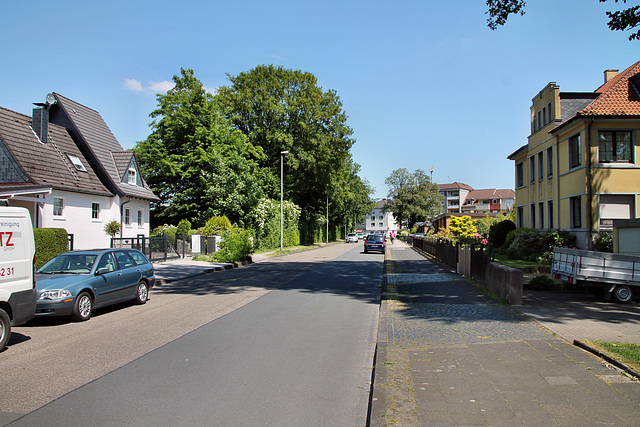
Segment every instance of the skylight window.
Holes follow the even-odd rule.
[[[75,156],[76,155],[67,154],[68,157],[77,170],[80,171],[87,172],[87,170],[83,164],[79,157]]]

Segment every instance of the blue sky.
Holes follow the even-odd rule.
[[[0,106],[29,115],[35,102],[43,102],[47,93],[55,91],[100,112],[123,148],[131,148],[150,134],[150,114],[157,106],[155,93],[167,90],[169,81],[184,68],[191,68],[207,89],[229,84],[226,74],[235,75],[265,63],[313,73],[324,90],[334,89],[340,96],[356,141],[351,153],[361,168],[361,174],[375,189],[374,197],[386,197],[385,179],[394,169],[425,170],[434,167],[433,178],[436,183],[463,182],[475,188],[514,188],[514,165],[506,157],[525,143],[529,132],[529,108],[533,97],[551,80],[559,84],[562,91],[593,91],[602,84],[604,69],[624,69],[640,59],[640,42],[627,41],[628,34],[608,30],[605,12],[616,7],[612,0],[604,4],[594,0],[530,0],[524,16],[512,16],[504,27],[492,32],[486,25],[485,0],[395,1],[312,0],[250,1],[132,1],[0,0],[0,59]]]

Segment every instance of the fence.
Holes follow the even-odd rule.
[[[166,260],[180,258],[180,254],[179,254],[166,236],[148,237],[142,235],[132,238],[111,238],[111,248],[128,248],[137,249],[141,251],[152,261]]]
[[[440,239],[436,240],[414,237],[411,242],[414,247],[433,256],[446,264],[461,274],[484,282],[486,269],[492,258],[490,245],[485,249],[479,245],[470,245],[463,247],[459,245],[453,245],[448,241]]]

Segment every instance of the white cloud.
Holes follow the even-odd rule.
[[[148,86],[149,90],[153,91],[157,93],[164,93],[168,91],[174,87],[174,82],[170,81],[163,81],[161,82],[149,82]]]
[[[216,95],[218,93],[219,87],[210,88],[204,87],[205,91],[213,95]]]
[[[134,79],[129,79],[125,78],[124,81],[124,87],[129,90],[136,92],[140,92],[144,91],[141,82]]]
[[[134,92],[161,93],[165,93],[174,87],[174,83],[170,81],[155,82],[151,81],[144,87],[140,81],[134,79],[130,79],[124,78],[124,88]]]

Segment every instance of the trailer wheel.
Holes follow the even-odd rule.
[[[620,303],[627,303],[631,300],[633,296],[633,292],[631,287],[624,285],[620,285],[615,288],[612,294],[615,300]]]

